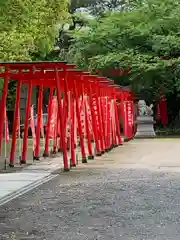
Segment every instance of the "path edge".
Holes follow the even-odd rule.
[[[26,185],[26,186],[23,187],[10,193],[7,195],[6,195],[0,199],[0,207],[9,202],[17,198],[34,189],[50,181],[58,176],[58,174],[53,174],[58,170],[53,170],[55,171],[53,171],[46,176],[45,176],[38,180]],[[59,168],[58,171],[61,171],[63,171],[63,168]]]

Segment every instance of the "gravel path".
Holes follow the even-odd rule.
[[[129,167],[111,167],[110,160],[107,165],[99,166],[102,159],[97,161],[97,165],[95,169],[95,163],[91,163],[84,167],[80,166],[69,173],[62,173],[52,181],[0,208],[0,240],[12,239],[15,240],[79,240],[110,240],[114,239],[121,240],[165,240],[169,239],[178,240],[180,235],[180,173],[159,171],[142,167],[137,169]],[[115,154],[109,155],[112,159]]]
[[[179,239],[180,233],[180,173],[155,173],[144,170],[142,171],[124,169],[112,170],[86,170],[80,171],[77,170],[69,175],[61,175],[51,182],[16,200],[0,209],[0,240],[11,239],[23,240],[27,239],[42,240],[71,239],[75,240],[94,239],[136,239],[140,240],[145,239],[165,239]]]

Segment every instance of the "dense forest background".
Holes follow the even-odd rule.
[[[74,0],[70,1],[66,0],[0,0],[0,61],[43,60],[53,60],[66,61],[77,64],[80,68],[112,78],[117,84],[131,87],[136,94],[145,96],[147,102],[158,101],[161,92],[166,95],[168,105],[169,123],[178,125],[179,119],[180,91],[180,2],[175,0]],[[13,109],[16,84],[12,81],[9,85],[8,104],[8,109]],[[1,90],[4,82],[0,78],[0,88]],[[47,98],[48,95],[46,91],[43,98]]]

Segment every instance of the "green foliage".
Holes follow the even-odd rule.
[[[61,25],[59,31],[59,35],[56,44],[56,54],[53,50],[52,55],[54,57],[59,57],[63,62],[63,60],[67,61],[67,53],[69,48],[71,44],[71,40],[73,39],[73,35],[72,34],[74,30],[78,31],[87,26],[88,22],[95,17],[97,18],[101,17],[105,14],[110,11],[126,9],[126,11],[129,10],[133,9],[136,5],[143,1],[144,0],[71,0],[69,5],[69,9],[70,17],[68,23],[69,24],[63,24]]]
[[[31,59],[31,54],[38,52],[43,56],[53,48],[56,36],[58,32],[58,28],[57,24],[63,21],[67,16],[67,12],[68,0],[5,0],[1,0],[0,3],[0,59],[3,60],[24,60]]]
[[[9,81],[8,86],[8,92],[6,104],[6,108],[9,110],[13,110],[15,107],[16,96],[16,92],[17,82],[15,81]]]
[[[77,11],[78,10],[83,9],[91,14],[96,15],[101,15],[108,11],[121,10],[129,10],[139,5],[144,1],[142,0],[71,0],[70,7],[70,12],[73,13]]]
[[[50,51],[54,49],[54,45],[59,31],[59,25],[65,23],[69,17],[68,10],[68,0],[0,0],[0,61],[13,61],[38,60],[43,60]],[[8,90],[9,88],[7,99],[7,109],[14,109],[16,86],[16,82],[10,81]],[[4,80],[0,79],[0,97],[2,93],[3,84],[3,81]]]
[[[73,61],[82,67],[91,71],[101,68],[108,69],[114,67],[125,68],[130,67],[131,69],[130,73],[126,76],[126,81],[138,90],[143,87],[153,86],[155,93],[163,85],[166,92],[180,91],[180,33],[180,17],[179,13],[180,9],[180,2],[171,0],[148,0],[146,1],[141,1],[136,8],[130,11],[112,12],[108,13],[100,19],[95,19],[91,21],[88,27],[80,31],[74,33],[74,41],[69,52],[69,61]],[[121,77],[117,80],[120,85],[121,83]]]

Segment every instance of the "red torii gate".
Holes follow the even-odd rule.
[[[39,90],[38,107],[38,116],[36,136],[36,146],[34,156],[36,160],[39,160],[40,136],[41,113],[42,109],[43,88],[50,88],[49,105],[49,113],[51,113],[53,93],[55,89],[58,101],[58,109],[60,125],[60,134],[59,149],[62,147],[64,164],[64,170],[68,172],[69,168],[67,150],[66,133],[65,131],[68,111],[71,111],[68,108],[69,104],[76,103],[76,112],[78,124],[78,128],[82,158],[83,163],[87,163],[87,157],[85,151],[84,137],[83,135],[78,102],[80,98],[88,97],[92,121],[93,134],[96,147],[96,155],[99,156],[114,147],[122,144],[122,139],[120,133],[118,113],[116,105],[116,100],[122,101],[129,100],[132,102],[132,93],[123,91],[110,80],[106,78],[79,71],[76,66],[72,64],[68,64],[64,62],[16,62],[14,63],[0,63],[0,77],[4,79],[4,84],[1,102],[1,110],[4,113],[5,109],[8,90],[8,81],[17,81],[16,100],[15,107],[11,149],[9,166],[14,168],[14,158],[16,142],[16,135],[18,124],[18,113],[20,105],[20,91],[22,84],[28,84],[28,91],[26,105],[25,125],[21,164],[25,164],[28,141],[29,114],[31,105],[32,87],[35,86],[40,86]],[[106,135],[104,121],[105,116],[103,107],[102,98],[107,98],[108,101],[113,100],[116,125],[116,130],[113,132],[109,130],[109,134],[112,135],[112,142],[109,142],[109,136]],[[86,131],[88,146],[88,159],[93,159],[90,131],[89,131],[87,111],[85,106],[85,113]],[[74,130],[71,128],[71,156],[72,166],[76,166],[74,146]],[[49,139],[50,114],[48,116],[47,131],[45,145],[44,158],[49,155],[48,147]],[[2,144],[4,119],[4,115],[5,114],[0,114],[0,153]],[[62,106],[62,92],[64,95],[64,106]],[[96,110],[94,108],[93,101],[95,102]],[[54,152],[56,147],[55,145]]]

